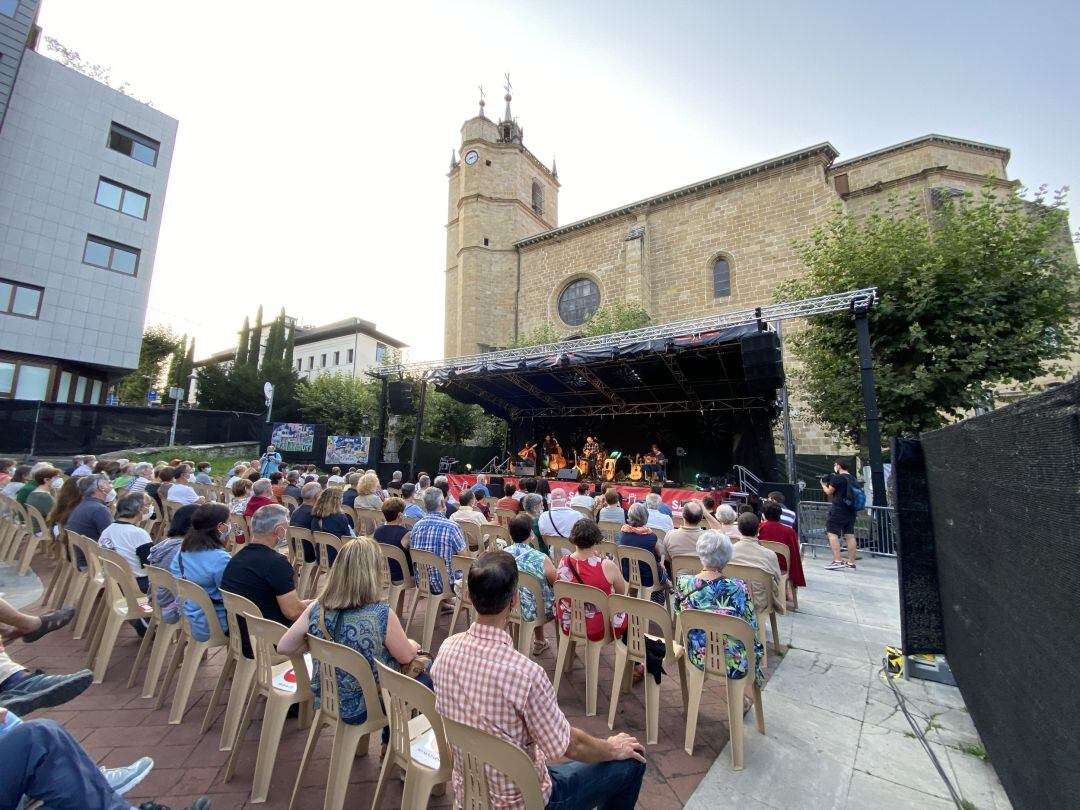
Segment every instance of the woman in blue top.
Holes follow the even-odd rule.
[[[191,525],[170,565],[170,571],[174,576],[194,582],[206,591],[214,605],[222,631],[228,633],[226,614],[219,588],[224,570],[231,558],[223,546],[231,530],[228,507],[222,504],[211,503],[198,506],[191,518]],[[191,625],[193,637],[201,642],[209,639],[209,627],[201,609],[193,601],[186,601],[183,606],[184,613]]]
[[[329,486],[321,493],[312,510],[311,531],[316,532],[326,532],[334,535],[339,538],[350,538],[355,536],[354,526],[351,518],[342,511],[342,490],[335,486]],[[327,560],[332,566],[337,553],[332,547],[327,550]]]
[[[666,586],[667,582],[666,573],[662,563],[662,548],[655,533],[647,525],[649,514],[647,506],[640,501],[630,506],[627,515],[627,523],[621,529],[617,545],[638,548],[652,553],[656,558],[656,567],[661,585]],[[644,587],[653,587],[651,571],[641,562],[640,567],[641,582]],[[651,599],[662,605],[666,604],[666,587],[653,592]],[[623,575],[629,582],[629,561],[623,561],[622,570]]]

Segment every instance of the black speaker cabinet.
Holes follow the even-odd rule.
[[[405,380],[397,380],[389,382],[388,391],[389,409],[391,413],[403,415],[414,413],[413,396],[413,387],[411,381]]]
[[[557,480],[564,481],[578,481],[580,471],[575,467],[567,467],[559,470],[557,474]]]
[[[748,391],[758,394],[770,394],[783,386],[785,381],[779,336],[775,332],[765,331],[743,337],[740,342],[744,376]]]

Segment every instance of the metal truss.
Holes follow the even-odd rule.
[[[593,350],[623,343],[692,337],[730,327],[759,322],[775,322],[810,317],[873,305],[878,299],[876,288],[871,287],[718,315],[648,326],[638,329],[598,336],[433,361],[383,366],[370,370],[368,374],[374,377],[428,377],[434,373],[453,371],[463,374],[495,364],[513,362],[552,355]]]
[[[620,407],[625,406],[625,401],[612,389],[607,385],[585,365],[575,367],[575,371],[583,377],[607,398],[612,404]]]
[[[567,406],[555,408],[521,409],[515,415],[515,419],[530,418],[583,417],[609,417],[631,415],[661,415],[692,412],[766,410],[773,408],[773,402],[760,396],[716,400],[661,402],[619,405],[614,403],[601,405],[581,406]]]
[[[534,397],[552,407],[557,407],[559,404],[558,400],[550,396],[545,392],[515,373],[505,375],[505,379],[511,382],[526,391]]]
[[[676,381],[692,406],[696,406],[692,409],[699,409],[700,405],[698,397],[693,389],[674,356],[664,353],[660,357]]]

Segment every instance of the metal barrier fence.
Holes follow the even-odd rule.
[[[896,557],[898,540],[896,532],[895,515],[894,507],[880,507],[868,506],[858,514],[855,524],[856,541],[860,550],[868,552],[874,555]],[[801,545],[810,547],[812,554],[816,559],[816,548],[829,548],[825,529],[827,515],[831,505],[823,502],[801,501],[799,505],[799,537]]]

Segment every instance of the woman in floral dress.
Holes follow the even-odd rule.
[[[527,514],[519,514],[510,521],[509,532],[512,542],[505,550],[515,557],[519,571],[534,575],[541,582],[544,602],[543,608],[545,617],[549,619],[554,617],[554,603],[553,587],[557,574],[556,569],[549,556],[527,544],[533,529],[533,519]],[[522,617],[525,621],[534,621],[537,617],[537,608],[533,593],[522,586],[519,590],[520,606]],[[551,644],[544,638],[544,628],[542,623],[536,626],[534,632],[533,655],[537,656],[549,649]]]

